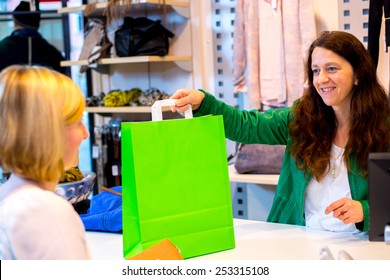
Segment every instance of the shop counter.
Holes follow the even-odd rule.
[[[234,224],[236,245],[235,249],[214,253],[187,260],[286,260],[319,260],[321,252],[326,248],[337,259],[341,251],[350,255],[353,259],[360,260],[390,260],[390,245],[383,242],[374,242],[368,241],[368,234],[360,234],[356,236],[309,229],[302,226],[289,225],[239,219],[234,219]],[[122,234],[97,232],[87,232],[87,238],[93,259],[108,260],[119,260],[123,259],[122,248]]]

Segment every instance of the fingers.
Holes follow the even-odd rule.
[[[343,206],[345,203],[344,199],[339,199],[341,200],[338,200],[329,205],[325,210],[325,214],[328,215],[330,213]]]
[[[171,99],[175,99],[179,100],[184,98],[188,96],[190,94],[191,90],[187,89],[179,89],[169,98]],[[189,108],[189,106],[186,106],[186,104],[183,106],[179,106],[177,105],[178,101],[176,101],[176,106],[170,106],[171,111],[173,112],[180,111],[178,112],[183,112]],[[185,99],[184,101],[180,101],[185,103]],[[186,107],[188,108],[185,108]]]
[[[194,98],[190,95],[183,97],[177,100],[176,102],[176,106],[180,111],[184,111],[185,110],[184,108],[188,109],[190,107],[187,105],[194,105],[193,99]]]
[[[354,216],[352,211],[342,211],[337,217],[334,215],[335,218],[337,218],[345,224],[354,223],[358,222],[356,218]]]
[[[338,208],[333,211],[333,217],[340,220],[341,221],[345,224],[351,223],[352,222],[350,213],[351,215],[350,208],[347,206],[343,205],[343,206]]]
[[[184,97],[189,95],[191,92],[191,90],[189,89],[179,89],[169,98],[174,99],[180,99]]]
[[[349,208],[345,207],[340,207],[340,208],[335,210],[334,212],[333,210],[333,217],[341,219],[339,218],[341,217],[345,217],[349,210]]]
[[[326,208],[325,213],[327,215],[333,212],[333,217],[338,219],[340,220],[345,224],[353,223],[357,223],[363,221],[364,217],[363,210],[361,203],[358,201],[346,198],[343,198],[343,199],[336,201],[331,204]]]
[[[204,93],[198,90],[186,89],[179,89],[169,98],[174,99],[176,99],[176,106],[172,106],[171,109],[172,112],[176,112],[176,110],[180,112],[183,112],[189,109],[191,107],[188,105],[192,105],[192,109],[195,110],[199,107],[202,102],[204,98]]]
[[[172,106],[170,107],[172,112],[176,112],[177,111],[181,113],[189,109],[191,104],[192,104],[188,97],[184,97],[182,98],[177,100],[176,102],[176,106]]]
[[[342,221],[345,224],[347,224],[351,222],[352,221],[351,218],[349,211],[347,210],[341,209],[343,210],[339,210],[335,211],[334,210],[333,217],[338,219]]]
[[[190,108],[190,106],[191,105],[187,104],[183,106],[178,107],[180,106],[171,106],[170,108],[172,112],[174,112],[179,111],[177,112],[182,113],[184,112]]]

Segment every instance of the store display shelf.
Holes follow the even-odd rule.
[[[91,113],[105,114],[118,113],[151,113],[151,107],[147,106],[124,106],[122,107],[86,107],[85,111]],[[170,109],[168,108],[163,108],[163,111],[170,111]]]
[[[166,0],[165,3],[166,5],[171,7],[184,17],[189,17],[189,2],[178,1],[174,1]],[[155,8],[159,8],[163,5],[163,1],[159,0],[138,0],[137,2],[133,1],[132,5],[136,6],[134,7],[139,7],[140,5],[155,6]],[[67,13],[82,12],[86,11],[88,5],[86,4],[84,5],[72,7],[66,7],[58,9],[58,13],[63,13],[63,14]],[[108,6],[108,2],[99,2],[95,3],[92,4],[95,4],[94,9],[101,12],[99,13],[102,13]],[[125,6],[124,3],[123,6]]]
[[[123,57],[105,58],[99,59],[97,62],[98,65],[123,64],[130,63],[134,63],[157,62],[181,62],[185,61],[190,63],[192,60],[192,56],[133,56],[131,57]],[[62,61],[61,64],[62,67],[67,67],[75,65],[89,65],[87,60],[81,60],[77,61]]]
[[[123,121],[151,121],[151,107],[147,106],[124,106],[122,107],[86,107],[85,112],[98,115],[104,118],[119,118]],[[162,110],[164,115],[164,119],[170,119],[179,118],[183,117],[180,114],[171,112],[170,107],[163,107]]]
[[[276,186],[278,182],[279,178],[279,174],[239,174],[235,168],[234,164],[232,164],[228,166],[230,182],[248,183],[264,185],[271,185]]]

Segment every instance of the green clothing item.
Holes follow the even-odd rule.
[[[241,111],[218,100],[210,94],[205,91],[205,97],[199,109],[194,112],[194,116],[213,115],[223,115],[226,138],[241,143],[251,143],[274,144],[286,145],[286,150],[280,175],[276,190],[272,207],[268,217],[267,221],[288,224],[305,225],[304,209],[305,201],[305,191],[312,176],[310,175],[305,178],[304,173],[298,169],[289,151],[292,139],[288,132],[288,127],[293,118],[291,108],[285,108],[274,110],[272,109],[260,114],[257,110],[247,111]],[[352,199],[360,201],[363,207],[364,217],[364,221],[355,225],[361,231],[369,231],[369,225],[368,182],[368,179],[358,175],[356,171],[356,160],[352,154],[350,159],[352,172],[348,172],[348,176]]]

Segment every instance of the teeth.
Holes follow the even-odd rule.
[[[334,89],[334,87],[329,87],[327,88],[322,88],[321,90],[324,92],[328,92]]]

